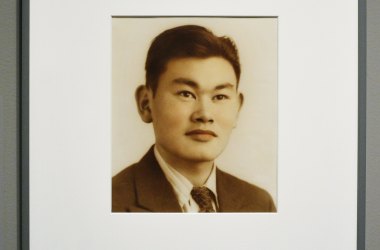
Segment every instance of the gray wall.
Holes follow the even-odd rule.
[[[18,249],[18,209],[17,205],[18,197],[18,150],[18,125],[17,121],[18,111],[18,89],[17,85],[18,79],[18,37],[17,33],[18,27],[18,2],[14,0],[0,0],[0,99],[0,250],[7,250]],[[367,151],[366,188],[366,250],[376,250],[380,248],[380,186],[379,182],[380,178],[380,127],[380,43],[380,0],[367,0],[367,116],[367,139],[366,143]]]

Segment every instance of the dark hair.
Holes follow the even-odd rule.
[[[153,41],[148,51],[145,67],[146,73],[146,86],[152,89],[154,94],[156,91],[160,75],[166,70],[167,63],[172,59],[192,57],[201,58],[205,58],[213,56],[220,56],[230,62],[233,68],[238,82],[239,82],[241,72],[239,58],[237,49],[233,41],[229,38],[225,36],[217,37],[209,30],[203,27],[195,25],[184,25],[167,30],[158,35]]]

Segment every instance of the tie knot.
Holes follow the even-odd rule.
[[[212,202],[214,198],[214,195],[211,190],[210,190],[206,187],[193,187],[192,191],[191,192],[192,197],[197,204],[198,204],[200,208],[200,212],[215,212],[214,208],[213,207]]]

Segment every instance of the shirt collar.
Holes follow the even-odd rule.
[[[180,205],[182,208],[186,204],[192,199],[190,194],[193,187],[192,183],[184,176],[166,162],[162,157],[155,146],[154,149],[154,153],[158,163],[167,179],[172,186],[177,197]],[[208,187],[214,194],[217,201],[216,182],[216,168],[214,164],[210,175],[207,180],[203,186]]]

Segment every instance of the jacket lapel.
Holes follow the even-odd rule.
[[[226,174],[217,168],[216,171],[216,181],[218,197],[219,208],[219,212],[237,212],[241,210],[242,206],[244,206],[244,201],[236,190],[233,183],[230,182],[228,178],[226,178]]]
[[[136,191],[138,206],[131,208],[131,210],[139,211],[140,212],[144,211],[159,212],[182,212],[182,211],[179,205],[173,189],[171,185],[167,180],[158,163],[154,155],[153,145],[148,152],[141,160],[138,164],[135,175],[135,181]]]

